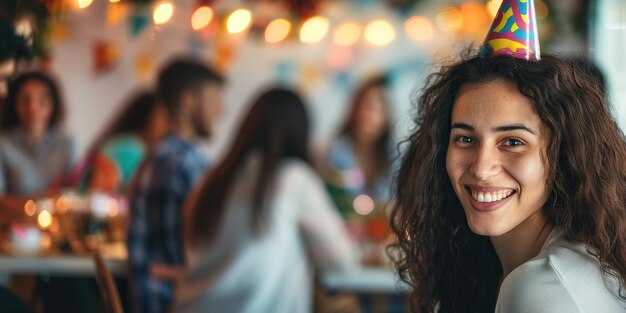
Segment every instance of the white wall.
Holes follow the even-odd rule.
[[[613,111],[623,131],[626,131],[626,1],[622,0],[602,0],[598,2],[598,9],[594,35],[594,46],[593,55],[606,76],[608,83],[609,90]]]
[[[332,46],[328,38],[321,43],[310,45],[301,44],[294,38],[283,44],[269,46],[259,38],[229,38],[235,55],[227,71],[228,84],[225,91],[226,112],[218,127],[217,134],[209,150],[214,154],[221,154],[227,146],[237,122],[251,98],[262,87],[277,81],[299,87],[304,93],[309,102],[310,114],[314,123],[314,143],[318,146],[324,145],[333,135],[342,119],[351,91],[361,79],[376,72],[390,70],[392,77],[392,88],[393,110],[398,120],[398,132],[401,137],[405,133],[410,117],[407,113],[410,105],[412,92],[424,74],[424,66],[438,49],[445,45],[446,36],[436,32],[435,38],[419,45],[405,37],[400,18],[383,7],[371,7],[366,10],[356,10],[350,7],[342,8],[340,2],[325,9],[324,13],[331,18],[331,28],[339,21],[350,18],[366,22],[376,17],[382,17],[393,20],[399,30],[397,39],[387,47],[374,47],[363,42],[354,47],[351,66],[344,70],[332,70],[328,65],[327,56]],[[73,12],[64,17],[64,23],[70,31],[70,36],[62,40],[56,39],[53,48],[53,69],[60,79],[64,88],[69,111],[66,127],[76,140],[81,152],[105,124],[124,99],[139,86],[152,86],[154,73],[163,62],[174,55],[188,53],[200,56],[210,62],[214,59],[217,44],[215,40],[200,41],[188,25],[192,1],[178,0],[173,20],[161,28],[150,25],[136,37],[131,34],[128,21],[124,21],[113,27],[105,25],[108,1],[95,1],[88,9]],[[116,46],[120,56],[114,68],[100,76],[93,73],[91,47],[96,40],[106,40]],[[136,73],[137,58],[141,55],[152,55],[155,66],[147,78],[138,77]]]

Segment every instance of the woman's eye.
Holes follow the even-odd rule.
[[[474,142],[473,138],[472,138],[468,136],[458,136],[456,140],[457,142],[464,143],[472,143]]]
[[[521,140],[514,138],[508,138],[510,139],[506,139],[504,143],[505,143],[506,146],[518,146],[523,145],[523,142]]]

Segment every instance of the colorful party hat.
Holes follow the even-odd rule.
[[[480,53],[483,56],[490,56],[505,55],[516,58],[520,58],[530,60],[540,60],[540,49],[537,31],[535,8],[533,0],[503,0],[498,12],[490,29]]]

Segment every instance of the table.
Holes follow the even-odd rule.
[[[39,256],[2,254],[0,258],[0,275],[25,274],[32,274],[62,276],[95,276],[95,269],[93,258],[87,255],[78,256],[74,255],[45,255]],[[380,293],[401,294],[408,293],[409,287],[400,281],[397,274],[391,269],[376,267],[365,267],[350,272],[340,273],[331,272],[323,273],[320,277],[321,284],[329,291],[351,291],[359,293]],[[109,270],[115,276],[125,276],[128,272],[126,257],[103,251],[102,255]]]
[[[8,254],[0,254],[0,275],[25,274],[32,274],[75,277],[76,276],[95,276],[96,270],[92,256],[88,255],[54,254],[35,255],[15,254],[6,253]],[[111,274],[115,276],[124,276],[127,272],[127,261],[126,249],[123,243],[104,245],[101,247],[100,251]]]

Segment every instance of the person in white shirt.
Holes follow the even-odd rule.
[[[410,296],[410,309],[419,312],[472,312],[525,313],[626,312],[626,141],[614,120],[598,83],[578,67],[558,57],[542,55],[541,60],[527,60],[508,56],[470,57],[442,69],[433,76],[418,104],[417,129],[411,134],[397,179],[396,205],[392,215],[392,226],[397,236],[397,265],[401,275],[414,287]]]
[[[177,284],[172,312],[241,312],[267,313],[312,312],[312,267],[329,271],[346,271],[357,267],[359,259],[354,246],[345,229],[342,220],[325,191],[322,180],[311,166],[308,151],[309,124],[304,104],[297,94],[287,89],[275,88],[262,93],[248,113],[229,153],[217,168],[209,173],[188,204],[185,215],[185,236],[187,260],[187,270]]]

